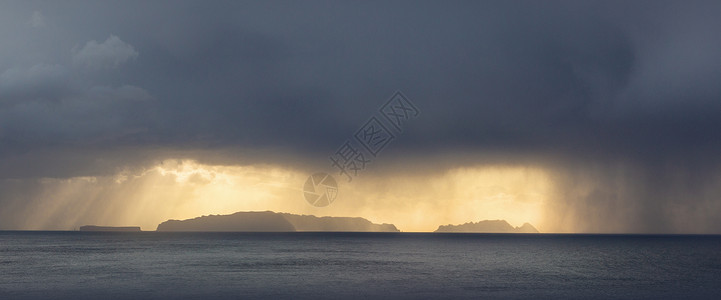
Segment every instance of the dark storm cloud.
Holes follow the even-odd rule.
[[[558,200],[580,212],[591,203],[601,208],[584,211],[603,216],[615,213],[607,204],[622,199],[644,208],[661,203],[678,203],[672,194],[687,192],[704,203],[721,194],[713,174],[718,173],[719,130],[721,126],[721,70],[720,3],[699,1],[689,4],[670,2],[484,2],[462,3],[377,2],[357,3],[327,2],[217,3],[209,5],[193,1],[96,3],[83,1],[68,3],[20,2],[0,4],[0,37],[5,41],[0,53],[0,177],[59,177],[104,174],[171,156],[226,163],[266,162],[301,165],[307,161],[325,163],[326,157],[358,128],[395,90],[402,90],[424,111],[393,144],[386,157],[416,157],[424,159],[458,153],[496,154],[507,163],[532,160],[559,173],[558,182],[572,191],[574,172],[586,172],[588,180],[598,182],[598,189]],[[666,219],[662,213],[630,211],[647,225],[627,224],[643,230]],[[619,167],[631,170],[623,188],[611,184]]]

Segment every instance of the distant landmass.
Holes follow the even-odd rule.
[[[79,231],[99,231],[106,232],[110,231],[117,232],[137,232],[141,231],[141,228],[136,226],[119,227],[109,226],[103,226],[88,225],[84,226],[80,226]]]
[[[470,222],[459,225],[442,225],[434,232],[457,232],[480,233],[539,233],[539,231],[529,223],[525,223],[519,227],[514,227],[504,220],[484,220],[476,223]]]
[[[211,231],[234,232],[282,232],[305,231],[335,231],[358,232],[400,232],[393,224],[375,224],[363,218],[357,217],[318,217],[310,215],[298,215],[286,213],[277,213],[270,211],[262,212],[239,212],[228,215],[212,215],[183,220],[168,220],[158,225],[157,231]]]

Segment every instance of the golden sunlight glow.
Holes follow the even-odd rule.
[[[467,223],[488,219],[504,219],[514,226],[519,226],[526,222],[531,223],[541,230],[543,206],[550,192],[551,184],[545,173],[538,169],[519,167],[487,167],[456,168],[441,174],[407,177],[384,178],[384,184],[380,184],[376,181],[363,182],[358,192],[364,195],[356,195],[356,201],[366,203],[359,207],[365,214],[376,217],[378,221],[392,222],[405,231],[434,231],[438,225]]]
[[[303,199],[301,187],[309,174],[272,165],[234,166],[221,166],[203,165],[191,160],[167,160],[136,174],[123,172],[111,177],[89,177],[66,179],[47,179],[42,183],[46,189],[41,195],[54,198],[54,207],[38,209],[33,220],[47,220],[43,223],[25,224],[31,228],[45,228],[54,226],[75,227],[86,224],[113,225],[139,225],[145,230],[154,230],[159,223],[169,219],[183,219],[212,214],[227,214],[239,211],[271,211],[322,216],[339,216],[362,217],[376,223],[394,223],[401,231],[433,231],[440,225],[472,222],[488,219],[506,219],[513,227],[529,222],[543,232],[543,209],[551,189],[551,182],[542,170],[524,167],[486,166],[458,168],[435,174],[383,175],[359,176],[350,183],[340,179],[339,198],[328,207],[313,207]]]

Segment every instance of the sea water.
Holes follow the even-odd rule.
[[[661,299],[665,298],[704,299],[721,299],[721,236],[685,235],[565,235],[386,233],[271,233],[49,232],[0,231],[0,299],[243,299],[247,298],[298,299],[362,298],[367,299],[471,298],[506,299],[524,298],[571,299]]]

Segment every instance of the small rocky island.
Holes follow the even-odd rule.
[[[442,225],[434,232],[455,232],[478,233],[539,233],[539,231],[529,223],[525,223],[519,227],[514,227],[504,220],[484,220],[476,223],[470,222],[459,225]]]
[[[342,232],[400,232],[393,224],[375,224],[363,218],[357,217],[318,217],[310,215],[298,215],[286,213],[277,213],[270,211],[262,212],[239,212],[228,215],[212,215],[183,220],[168,220],[158,225],[157,231],[187,231],[232,232],[284,232],[307,231]]]
[[[135,226],[120,227],[110,226],[100,226],[90,225],[80,226],[79,231],[105,232],[140,232],[142,228]]]

